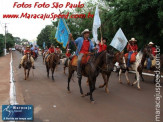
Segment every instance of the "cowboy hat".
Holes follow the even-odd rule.
[[[152,42],[149,42],[149,46],[151,43],[151,45],[155,43]]]
[[[131,38],[131,41],[138,41],[134,38]]]
[[[82,35],[88,32],[89,33],[90,33],[89,29],[85,29],[81,34]]]

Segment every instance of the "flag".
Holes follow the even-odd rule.
[[[96,5],[95,15],[94,16],[93,27],[92,31],[93,30],[92,32],[94,40],[96,43],[97,44],[98,37],[97,30],[101,25],[101,21],[99,15],[98,5],[97,7]]]
[[[43,42],[43,47],[45,50],[45,42]]]
[[[120,27],[119,30],[118,30],[110,44],[111,46],[115,48],[121,52],[125,47],[128,41],[123,32]]]
[[[68,41],[69,35],[70,32],[68,27],[64,19],[60,18],[57,29],[55,36],[56,39],[58,43],[59,43],[63,45],[63,48],[67,48],[66,47]]]

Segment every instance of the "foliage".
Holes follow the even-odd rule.
[[[138,41],[138,45],[139,49],[141,49],[143,45],[147,44],[151,41],[155,43],[157,45],[163,46],[163,43],[161,43],[161,40],[163,40],[163,1],[159,0],[106,0],[101,0],[103,1],[98,1],[99,8],[101,21],[102,36],[108,38],[107,45],[109,45],[115,34],[119,28],[123,28],[122,29],[128,40],[129,40],[133,37],[135,37]],[[92,31],[93,19],[87,18],[69,18],[67,19],[66,20],[67,24],[74,38],[75,39],[80,36],[82,31],[87,28]],[[56,30],[56,28],[58,24],[58,19],[57,21],[53,21],[51,25],[46,26],[37,37],[38,41],[38,45],[42,47],[42,44],[44,40],[47,46],[49,43],[53,43],[56,45],[58,45],[55,39],[54,38]],[[93,1],[89,0],[91,1],[86,2],[84,8],[80,9],[81,8],[77,8],[70,10],[66,10],[62,12],[64,13],[70,12],[70,16],[72,14],[83,14],[88,15],[88,13],[94,14],[97,3]],[[70,49],[76,50],[72,42],[70,45]],[[100,41],[101,36],[100,31],[98,31],[99,36],[98,37]],[[92,33],[90,37],[91,39],[92,37]]]
[[[3,34],[0,34],[0,57],[3,53],[4,45],[4,38]]]

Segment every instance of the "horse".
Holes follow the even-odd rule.
[[[102,67],[104,67],[100,69],[100,73],[101,73],[104,80],[104,84],[100,85],[99,84],[99,88],[103,88],[105,85],[105,91],[108,95],[109,92],[108,85],[109,80],[112,70],[108,70],[108,68],[106,67],[108,67],[106,62],[104,62]],[[123,56],[123,52],[117,52],[113,54],[114,56],[112,62],[112,64],[115,64],[115,62],[118,62],[120,66],[121,69],[125,69],[124,62],[123,64],[124,57]],[[112,66],[108,65],[111,67],[114,67]]]
[[[24,61],[22,67],[23,65],[25,77],[24,79],[27,80],[29,77],[29,73],[32,66],[32,64],[30,58],[31,54],[29,52],[28,54],[27,52],[26,57]]]
[[[82,77],[80,78],[78,78],[78,82],[80,90],[81,95],[82,97],[86,96],[90,96],[90,99],[91,103],[94,103],[93,94],[92,96],[94,89],[95,91],[95,86],[96,78],[99,74],[101,68],[102,70],[103,66],[103,63],[105,63],[109,71],[112,71],[113,69],[114,68],[110,66],[113,66],[112,61],[113,56],[111,52],[110,54],[110,51],[104,51],[100,53],[97,53],[94,57],[94,53],[93,55],[90,55],[90,59],[89,60],[84,66],[82,64],[82,76],[84,76],[88,78],[89,86],[89,90],[90,90],[87,94],[83,94],[83,89],[82,91],[81,83]],[[73,72],[77,70],[77,66],[72,65],[72,59],[69,64],[68,70],[69,68],[68,80],[68,84],[67,89],[69,94],[70,92],[70,83]]]
[[[153,60],[153,56],[151,52],[152,52],[149,46],[147,45],[145,45],[139,52],[136,56],[136,60],[135,62],[131,64],[131,69],[135,71],[136,73],[136,81],[135,81],[131,84],[132,86],[136,84],[137,82],[137,87],[140,91],[141,88],[140,87],[140,77],[144,78],[142,76],[142,72],[144,67],[144,63],[147,58],[151,58],[149,59]],[[126,64],[127,60],[126,58],[124,61],[125,66],[127,70],[125,71],[125,75],[128,83],[130,83],[129,79],[128,78],[128,70],[129,72],[128,68],[129,69]],[[122,69],[120,69],[119,74],[119,82],[122,83],[121,81],[121,77]]]
[[[52,80],[54,80],[54,71],[56,67],[59,62],[60,59],[58,58],[60,57],[59,54],[55,53],[54,53],[50,54],[50,56],[48,62],[46,58],[45,62],[47,71],[47,77],[49,77],[49,71],[51,68],[52,76]]]

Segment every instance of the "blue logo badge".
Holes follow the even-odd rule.
[[[26,120],[30,121],[28,120],[33,120],[33,105],[2,105],[2,120],[13,121],[24,121]]]

